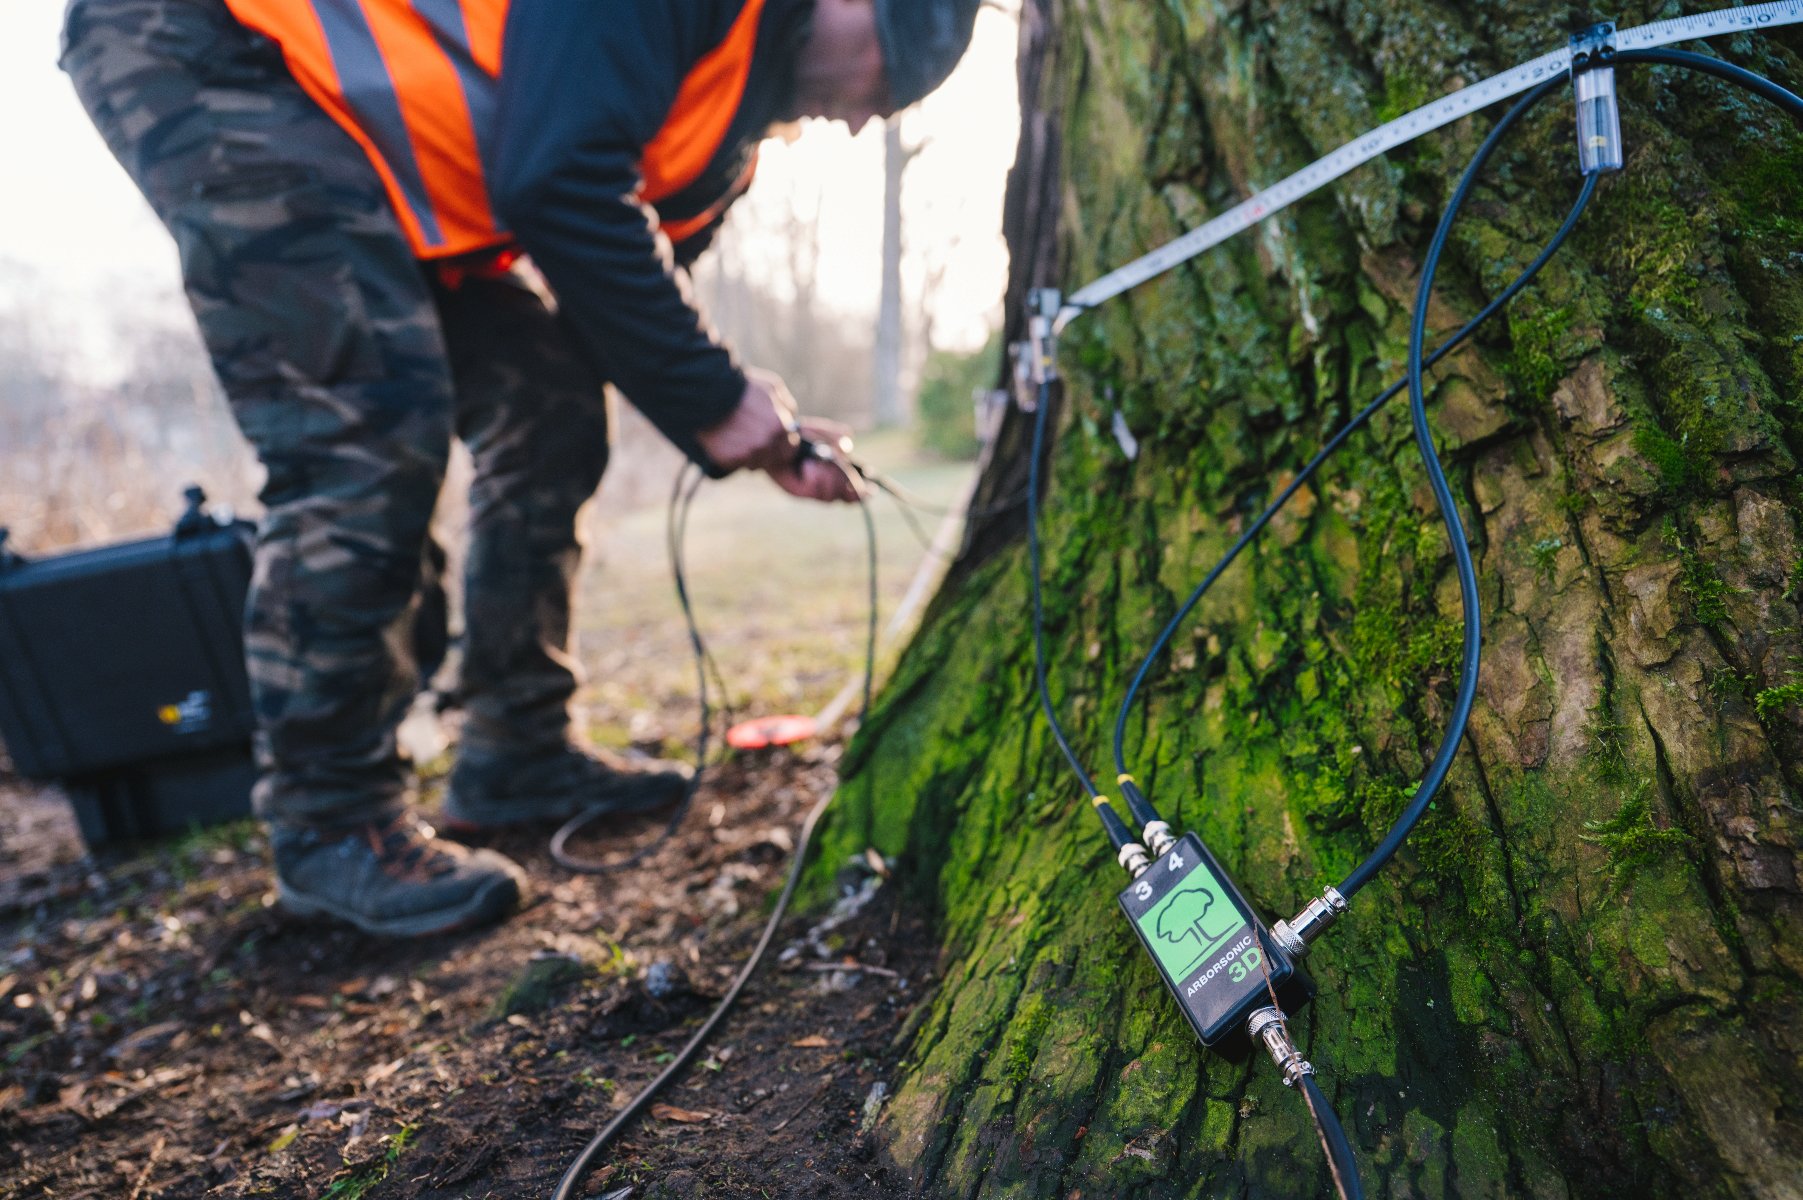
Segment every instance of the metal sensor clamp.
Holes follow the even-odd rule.
[[[1571,39],[1571,67],[1575,97],[1580,171],[1586,175],[1622,170],[1624,157],[1613,62],[1616,28],[1613,22],[1604,22],[1591,27]]]

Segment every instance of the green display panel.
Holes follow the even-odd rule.
[[[1179,885],[1137,919],[1144,942],[1151,947],[1165,973],[1173,980],[1183,980],[1247,925],[1228,897],[1225,889],[1204,863],[1197,863]]]

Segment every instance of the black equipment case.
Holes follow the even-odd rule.
[[[84,838],[91,847],[111,841],[174,832],[246,816],[255,773],[249,744],[254,724],[243,658],[242,617],[250,576],[253,526],[208,515],[202,490],[189,488],[187,509],[170,535],[32,560],[6,553],[0,529],[0,737],[17,772],[27,778],[61,783],[71,798]]]

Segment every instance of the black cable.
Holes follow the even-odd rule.
[[[1118,709],[1113,738],[1113,749],[1118,772],[1126,774],[1125,733],[1132,706],[1155,660],[1160,656],[1179,627],[1226,570],[1308,480],[1343,443],[1407,385],[1406,376],[1389,386],[1341,428],[1273,499],[1208,572],[1164,626],[1139,665]],[[1595,182],[1590,179],[1565,221],[1536,258],[1509,285],[1441,345],[1425,360],[1431,365],[1447,355],[1524,288],[1566,240],[1587,205]],[[1543,84],[1511,109],[1492,132],[1492,137],[1514,123],[1525,111],[1525,107],[1561,81],[1556,79]]]
[[[803,824],[785,885],[755,947],[723,999],[675,1058],[636,1096],[597,1133],[569,1165],[553,1193],[553,1200],[571,1200],[594,1159],[646,1110],[650,1103],[679,1073],[686,1069],[739,999],[740,994],[756,970],[771,943],[796,889],[815,829],[833,795],[829,792],[814,805]]]
[[[1286,484],[1208,572],[1167,623],[1140,664],[1119,707],[1114,732],[1114,753],[1118,771],[1127,772],[1124,749],[1125,733],[1132,705],[1155,660],[1160,656],[1183,621],[1242,552],[1255,539],[1283,507],[1352,434],[1365,426],[1372,416],[1406,387],[1407,377],[1395,381],[1333,435],[1291,481]],[[1583,190],[1560,228],[1533,261],[1508,286],[1428,356],[1427,365],[1433,365],[1457,347],[1526,286],[1567,239],[1590,200],[1589,190]]]
[[[1048,414],[1051,405],[1050,382],[1040,382],[1030,452],[1028,489],[1026,498],[1035,676],[1041,706],[1056,743],[1087,794],[1113,847],[1118,851],[1133,840],[1129,829],[1097,789],[1092,779],[1079,760],[1057,716],[1048,687],[1042,588],[1042,557],[1039,530],[1040,476]]]
[[[1441,257],[1452,226],[1466,202],[1476,178],[1502,129],[1500,125],[1474,158],[1450,200],[1424,260],[1411,329],[1408,372],[1412,419],[1416,442],[1452,546],[1459,583],[1464,625],[1460,679],[1454,707],[1439,749],[1410,802],[1379,846],[1337,888],[1348,901],[1395,854],[1426,810],[1444,780],[1465,732],[1475,697],[1481,649],[1481,618],[1475,567],[1455,501],[1448,487],[1427,421],[1422,356],[1427,306]],[[1716,59],[1683,51],[1629,51],[1613,56],[1614,63],[1655,63],[1690,67],[1744,86],[1803,117],[1803,99],[1759,76]],[[1513,112],[1519,112],[1543,95],[1547,83],[1525,96]],[[1595,175],[1586,177],[1586,189],[1594,188]]]
[[[1613,64],[1638,64],[1678,66],[1713,75],[1751,91],[1787,109],[1793,117],[1803,120],[1803,98],[1764,77],[1723,60],[1688,51],[1669,49],[1646,49],[1616,52],[1612,59]],[[1597,66],[1611,65],[1611,58],[1600,58]]]
[[[884,476],[854,461],[853,468],[864,480],[880,490],[892,500],[910,532],[926,554],[941,561],[948,561],[947,557],[935,549],[933,537],[926,532],[914,510],[930,511],[910,501],[899,488]]]
[[[848,458],[847,463],[867,482],[881,491],[893,501],[916,540],[930,556],[943,563],[952,562],[953,556],[936,551],[933,540],[918,522],[915,512],[944,517],[956,517],[965,522],[981,519],[1008,511],[1020,504],[1026,496],[1025,490],[1004,502],[975,509],[940,505],[924,500],[891,477],[860,461]]]
[[[1566,74],[1542,83],[1525,95],[1490,133],[1471,160],[1447,204],[1424,259],[1411,325],[1407,367],[1411,414],[1417,447],[1449,539],[1459,585],[1462,622],[1462,660],[1454,705],[1438,750],[1410,801],[1379,845],[1337,887],[1348,901],[1390,860],[1418,823],[1443,782],[1465,732],[1477,686],[1482,639],[1480,603],[1474,562],[1463,523],[1435,447],[1426,412],[1424,347],[1428,304],[1445,245],[1483,167],[1504,135],[1519,118],[1554,89],[1565,86]],[[1586,201],[1595,188],[1597,176],[1587,175],[1582,196]]]
[[[811,808],[801,829],[785,884],[754,948],[721,1001],[676,1057],[589,1141],[564,1172],[553,1194],[553,1200],[570,1200],[597,1156],[637,1119],[670,1082],[687,1069],[734,1006],[768,950],[793,898],[818,824],[832,798],[830,791]],[[688,506],[699,482],[691,486],[678,510],[673,497],[670,541],[672,572],[702,679],[703,734],[698,743],[705,749],[707,705],[704,661],[706,650],[689,599],[683,555]],[[859,496],[867,537],[868,597],[869,603],[861,722],[868,717],[872,698],[878,619],[878,557],[876,529],[868,498]],[[636,861],[644,850],[628,861]]]
[[[985,506],[960,508],[936,504],[920,497],[891,477],[862,466],[859,470],[868,480],[889,494],[899,503],[931,515],[944,516],[956,515],[966,519],[981,519],[1005,513],[1023,504],[1030,492],[1024,489],[1008,498]]]
[[[1301,1075],[1301,1089],[1329,1165],[1330,1174],[1340,1200],[1363,1200],[1364,1194],[1349,1140],[1334,1110],[1310,1072]]]
[[[649,842],[624,857],[612,861],[577,857],[567,849],[571,838],[614,810],[600,807],[587,809],[572,816],[552,836],[548,853],[557,864],[574,873],[596,875],[616,873],[639,864],[673,837],[688,815],[707,769],[713,716],[709,685],[709,666],[719,676],[696,620],[686,575],[686,531],[692,503],[706,477],[699,470],[687,465],[678,472],[667,510],[666,547],[670,560],[674,587],[695,660],[700,717],[696,740],[694,770],[663,829]]]

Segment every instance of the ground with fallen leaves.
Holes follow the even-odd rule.
[[[610,879],[568,878],[547,861],[540,838],[513,834],[492,843],[528,865],[541,887],[530,906],[508,923],[480,933],[397,945],[286,919],[271,906],[260,832],[250,823],[209,832],[104,867],[66,854],[73,831],[53,794],[0,789],[8,835],[0,901],[0,1193],[10,1197],[518,1197],[548,1194],[572,1154],[687,1040],[755,941],[767,896],[782,880],[800,815],[832,782],[831,752],[730,765],[717,774],[681,836],[641,867]],[[605,1160],[584,1194],[614,1197],[866,1197],[904,1192],[859,1132],[880,1103],[895,1033],[930,982],[921,929],[889,903],[866,865],[847,864],[843,883],[876,895],[849,923],[810,938],[820,913],[789,920],[777,944],[785,953],[754,981],[713,1050]]]
[[[325,1199],[547,1197],[573,1154],[668,1060],[706,1016],[756,939],[807,809],[835,783],[836,744],[738,759],[711,773],[681,834],[637,868],[606,878],[572,876],[550,863],[542,830],[492,840],[529,869],[537,891],[523,913],[488,931],[398,945],[284,918],[274,906],[262,831],[253,821],[87,857],[61,796],[0,776],[0,1196],[78,1198],[314,1197]],[[881,861],[840,864],[843,887],[872,898],[836,927],[817,911],[792,918],[712,1050],[602,1162],[582,1194],[616,1200],[710,1197],[876,1197],[908,1190],[861,1132],[880,1110],[897,1034],[932,982],[926,930],[882,889]],[[836,692],[863,651],[862,528],[854,511],[798,510],[755,480],[705,490],[695,516],[693,572],[699,607],[741,711],[811,711]],[[675,752],[694,731],[693,680],[661,561],[662,512],[646,509],[616,521],[591,557],[579,638],[594,736],[616,746]],[[921,555],[892,511],[881,512],[884,605],[899,597]],[[936,499],[947,500],[964,468],[925,465],[904,477]],[[427,815],[445,758],[427,768]]]

